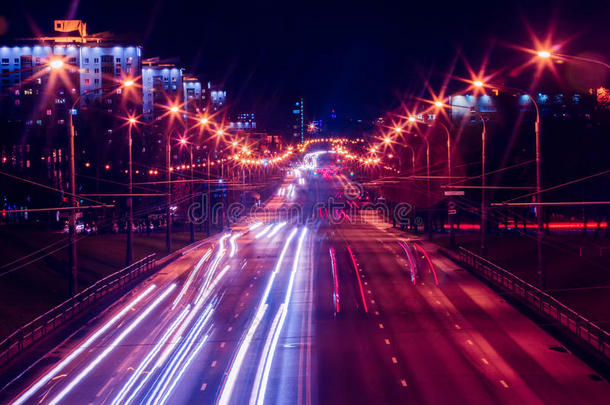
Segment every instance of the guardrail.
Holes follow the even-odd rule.
[[[18,355],[25,349],[77,315],[103,297],[116,290],[124,289],[134,280],[145,274],[150,273],[155,267],[156,261],[154,253],[125,268],[107,276],[82,291],[14,332],[0,343],[0,359],[5,362]]]
[[[460,246],[458,261],[498,287],[509,291],[511,295],[530,308],[555,322],[566,332],[598,353],[606,362],[610,362],[610,334],[541,290],[524,281],[508,271]]]

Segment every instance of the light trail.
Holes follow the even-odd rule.
[[[175,299],[172,305],[172,309],[174,309],[178,303],[182,298],[190,286],[195,276],[198,272],[207,259],[211,256],[212,252],[212,248],[209,248],[207,251],[198,262],[189,276],[189,277],[181,290],[179,294]]]
[[[264,224],[261,222],[255,222],[254,224],[250,225],[249,230],[250,231],[252,231],[256,229],[262,225]]]
[[[274,228],[268,235],[267,238],[269,239],[273,237],[280,229],[286,225],[286,222],[279,222]]]
[[[438,287],[438,281],[434,266],[433,265],[427,253],[423,247],[417,243],[415,243],[416,247],[420,248],[420,249],[423,253],[426,259],[433,274],[435,282],[435,283]]]
[[[415,285],[416,281],[416,274],[417,270],[414,264],[414,260],[413,260],[406,244],[405,242],[399,241],[399,245],[402,247],[406,254],[410,265],[411,271],[411,280]]]
[[[281,252],[275,267],[268,282],[252,322],[246,333],[239,344],[239,348],[230,366],[225,380],[222,385],[220,394],[216,404],[221,405],[225,405],[229,403],[234,387],[244,359],[253,337],[268,307],[267,300],[276,277],[288,248],[298,229],[294,228],[290,234]]]
[[[290,277],[284,301],[279,308],[266,342],[265,349],[261,358],[255,379],[254,387],[250,399],[250,405],[263,405],[271,368],[276,351],[278,341],[286,319],[291,298],[296,274],[302,249],[304,239],[307,232],[307,228],[303,228],[299,239]]]
[[[263,230],[256,235],[255,234],[255,239],[258,239],[262,237],[270,230],[273,225],[274,224],[270,224],[264,228],[263,229]]]
[[[331,247],[329,250],[331,261],[331,267],[333,278],[333,284],[334,288],[333,295],[333,301],[335,308],[335,313],[339,313],[339,304],[340,300],[339,291],[338,277],[337,270],[335,254],[334,248]]]
[[[230,268],[230,265],[226,265],[223,269],[210,285],[205,289],[203,289],[199,295],[198,299],[195,301],[195,305],[206,300],[214,289]]]
[[[347,247],[347,248],[351,258],[357,278],[361,295],[362,302],[364,307],[365,313],[368,313],[368,310],[362,284],[361,280],[357,266],[352,250],[350,246]]]
[[[170,326],[158,342],[134,371],[130,377],[115,397],[111,403],[111,405],[120,405],[127,404],[131,400],[123,401],[137,380],[160,351],[177,327],[184,319],[191,309],[190,305],[186,305],[188,306],[184,309]],[[130,398],[132,398],[138,393],[141,386],[141,384],[132,394]],[[146,375],[150,375],[149,371]]]
[[[229,255],[232,259],[236,253],[238,249],[237,250],[237,245],[235,241],[235,239],[236,239],[241,236],[241,233],[238,233],[234,235],[229,239],[231,248],[230,255]]]
[[[213,312],[213,307],[210,304],[198,319],[185,338],[180,344],[174,353],[169,364],[167,364],[160,376],[156,380],[151,392],[146,401],[147,405],[160,403],[159,401],[166,396],[168,388],[173,382],[173,379],[178,379],[177,375],[179,367],[186,364],[184,361],[192,348],[204,327],[205,327]],[[163,363],[159,360],[154,368],[159,368]],[[204,337],[201,341],[205,341],[208,337]],[[181,369],[183,373],[184,367]]]
[[[177,284],[174,283],[168,287],[165,291],[136,318],[114,341],[83,370],[62,390],[48,403],[51,405],[56,405],[77,385],[113,350],[118,346],[121,341],[125,339],[155,308],[173,291]]]
[[[141,301],[157,287],[153,284],[127,305],[117,314],[92,335],[80,346],[76,349],[56,366],[37,381],[28,389],[11,403],[15,405],[19,405],[24,403],[29,400],[32,395],[45,385],[69,364],[86,349],[92,345],[97,339],[115,324],[124,316],[136,305]]]

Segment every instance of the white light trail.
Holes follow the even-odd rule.
[[[117,314],[92,335],[81,345],[51,370],[42,377],[34,384],[17,398],[12,404],[19,405],[24,403],[36,392],[45,385],[87,348],[91,346],[97,339],[115,324],[135,306],[156,288],[156,285],[152,285],[127,305]]]
[[[113,350],[118,346],[120,342],[140,324],[175,288],[177,284],[172,284],[129,325],[114,341],[83,370],[75,377],[71,381],[63,390],[48,403],[51,405],[56,405],[77,385]]]
[[[290,234],[281,252],[275,267],[268,282],[252,322],[249,328],[241,342],[237,353],[229,369],[228,374],[224,383],[218,400],[217,405],[225,405],[229,403],[232,393],[235,384],[244,359],[254,334],[268,306],[266,303],[275,279],[288,248],[298,229],[294,228]]]
[[[231,248],[230,255],[231,259],[235,255],[238,249],[235,240],[242,235],[240,234],[242,233],[238,233],[234,235],[229,239]]]
[[[307,228],[303,228],[299,239],[290,277],[284,301],[280,306],[269,334],[257,372],[253,389],[250,400],[250,405],[263,405],[267,388],[268,380],[278,341],[286,319],[293,289],[294,282],[298,266],[304,239],[307,232]]]
[[[267,236],[268,239],[272,238],[280,229],[286,225],[286,222],[281,222],[277,224],[273,229]]]
[[[146,404],[157,404],[159,399],[165,394],[165,390],[167,389],[178,369],[194,344],[197,338],[207,323],[211,316],[213,309],[211,305],[209,305],[182,342],[173,356],[171,361],[165,368],[162,373],[157,379],[151,394],[148,397]],[[160,367],[164,362],[160,358],[155,367],[155,369]]]
[[[263,229],[263,230],[256,235],[255,234],[255,239],[258,239],[265,235],[271,228],[273,225],[274,224],[270,224],[264,228]]]
[[[256,229],[262,225],[264,224],[261,222],[255,222],[255,223],[251,225],[248,229],[251,231]]]
[[[122,402],[138,379],[160,351],[177,327],[184,319],[190,310],[190,305],[188,305],[179,315],[171,325],[153,348],[139,365],[133,372],[130,377],[112,401],[111,405],[122,405],[128,403],[129,401]],[[132,394],[130,398],[133,398],[139,391],[142,385],[140,385]],[[150,373],[146,373],[148,376]]]
[[[205,261],[210,257],[212,252],[212,248],[209,248],[206,252],[198,262],[189,276],[189,277],[181,290],[179,294],[174,301],[172,305],[172,309],[174,309],[178,303],[182,298],[190,286],[195,276],[198,272]]]

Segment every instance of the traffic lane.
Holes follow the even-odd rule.
[[[314,324],[317,359],[318,381],[318,403],[402,403],[407,400],[392,362],[389,350],[385,345],[379,344],[378,327],[371,314],[367,315],[354,299],[339,308],[339,313],[335,315],[335,304],[333,300],[334,284],[331,272],[331,260],[328,250],[331,244],[346,247],[341,237],[334,238],[329,233],[330,241],[323,236],[317,248],[316,259],[317,270],[315,277],[315,308]],[[338,272],[347,273],[340,287],[340,291],[354,290],[358,288],[355,276],[350,277],[348,273],[353,273],[352,264],[346,255],[341,255],[337,263]]]
[[[433,250],[434,246],[429,246],[432,259],[438,270],[455,281],[442,287],[443,293],[460,314],[475,314],[463,321],[468,327],[483,331],[483,339],[480,340],[481,350],[493,359],[497,359],[499,364],[505,363],[503,368],[512,370],[517,378],[545,402],[558,401],[590,404],[610,395],[610,385],[589,377],[596,375],[594,371],[577,357],[562,348],[561,344],[527,317],[516,310],[500,296],[478,280]]]
[[[531,340],[532,333],[541,334],[540,339],[536,339],[539,353],[549,349],[543,345],[550,337],[532,323],[529,336],[511,336],[512,330],[518,330],[511,325],[513,318],[522,319],[526,322],[532,322],[511,308],[511,316],[493,319],[468,297],[484,297],[488,302],[498,298],[494,291],[481,291],[487,287],[475,280],[474,289],[469,296],[462,293],[462,283],[449,279],[439,270],[439,288],[431,283],[415,286],[419,300],[410,300],[410,312],[425,314],[422,318],[429,323],[419,323],[419,327],[444,330],[443,335],[451,336],[448,341],[441,336],[435,338],[435,351],[446,351],[442,358],[446,360],[450,359],[453,351],[462,352],[466,364],[453,360],[448,363],[458,365],[457,372],[470,364],[479,374],[483,374],[488,386],[491,382],[491,392],[497,401],[506,402],[516,397],[529,403],[542,402],[551,402],[562,403],[582,401],[583,397],[579,392],[582,384],[576,384],[572,381],[563,384],[556,379],[554,370],[542,368],[536,360],[518,343]],[[570,368],[572,377],[577,377],[597,393],[589,397],[599,399],[600,384],[586,378],[586,374],[578,375],[578,367]],[[411,359],[416,359],[420,351],[408,354]],[[479,384],[475,377],[470,385],[475,387]],[[428,322],[436,315],[437,325]],[[425,365],[430,363],[423,359],[416,363]],[[391,292],[387,298],[396,297],[395,293]],[[403,293],[404,289],[397,289],[396,294]],[[422,303],[418,308],[412,305],[417,302]],[[475,390],[471,387],[467,394],[472,394]],[[453,345],[453,350],[445,350]],[[385,287],[385,291],[393,291]],[[394,324],[388,320],[389,326]],[[403,300],[410,299],[405,296]]]
[[[286,317],[285,325],[280,333],[276,351],[270,371],[264,403],[289,404],[299,404],[312,403],[312,379],[315,378],[315,373],[311,366],[313,360],[311,342],[312,335],[313,287],[314,262],[313,257],[313,235],[315,235],[315,228],[309,232],[304,244],[295,276],[293,289]]]
[[[389,360],[400,373],[399,382],[411,399],[423,403],[438,403],[450,401],[454,403],[491,402],[496,400],[496,393],[493,386],[478,368],[470,363],[464,354],[461,347],[454,342],[453,330],[443,325],[440,315],[423,297],[435,284],[425,282],[414,285],[410,276],[409,268],[397,260],[398,249],[391,248],[377,238],[377,231],[365,226],[358,229],[351,229],[346,232],[347,238],[355,239],[354,250],[359,257],[362,265],[370,307],[378,327],[377,344],[387,346],[392,353]]]
[[[120,299],[111,307],[79,329],[67,339],[45,356],[31,368],[24,372],[15,386],[11,386],[2,394],[7,398],[13,398],[36,381],[43,377],[61,361],[76,350],[88,337],[101,328],[121,311],[135,298],[152,285],[156,285],[156,291],[162,290],[166,286],[185,279],[188,272],[210,246],[206,245],[187,253],[168,265],[161,271],[141,283]],[[76,370],[94,350],[95,346],[93,348],[83,352],[66,366],[60,375]],[[113,339],[118,334],[117,329],[109,329],[96,341],[98,346],[106,340]],[[127,314],[120,324],[131,322],[135,318],[134,314]],[[60,385],[67,378],[63,377],[53,381],[55,385]],[[146,297],[143,303],[150,302],[152,295]]]
[[[270,253],[269,249],[262,249],[258,240],[239,253],[248,258],[246,266],[238,274],[239,280],[227,281],[223,291],[223,297],[219,304],[223,309],[222,319],[215,318],[214,329],[210,335],[210,343],[207,351],[198,358],[196,363],[185,376],[172,400],[178,403],[204,402],[209,403],[217,400],[244,336],[252,324],[254,315],[258,308],[276,262],[278,249],[282,247],[286,235],[276,234],[269,243],[273,245],[274,253]],[[269,296],[269,307],[264,316],[249,347],[247,356],[239,369],[238,379],[231,394],[231,403],[247,401],[249,398],[259,356],[255,355],[261,350],[266,338],[266,332],[270,327],[277,308],[276,302],[282,298],[287,280],[286,264],[291,262],[293,256],[288,253],[283,261],[284,265],[275,280]]]

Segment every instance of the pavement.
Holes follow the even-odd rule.
[[[26,369],[15,381],[3,381],[0,403],[83,404],[183,404],[200,403],[237,404],[385,404],[506,403],[603,404],[610,396],[610,385],[531,320],[518,312],[488,287],[438,253],[435,244],[395,233],[371,213],[328,205],[328,201],[343,202],[349,180],[341,176],[312,176],[303,171],[292,171],[268,203],[242,223],[177,259],[126,295],[98,317],[76,329],[72,336]]]

